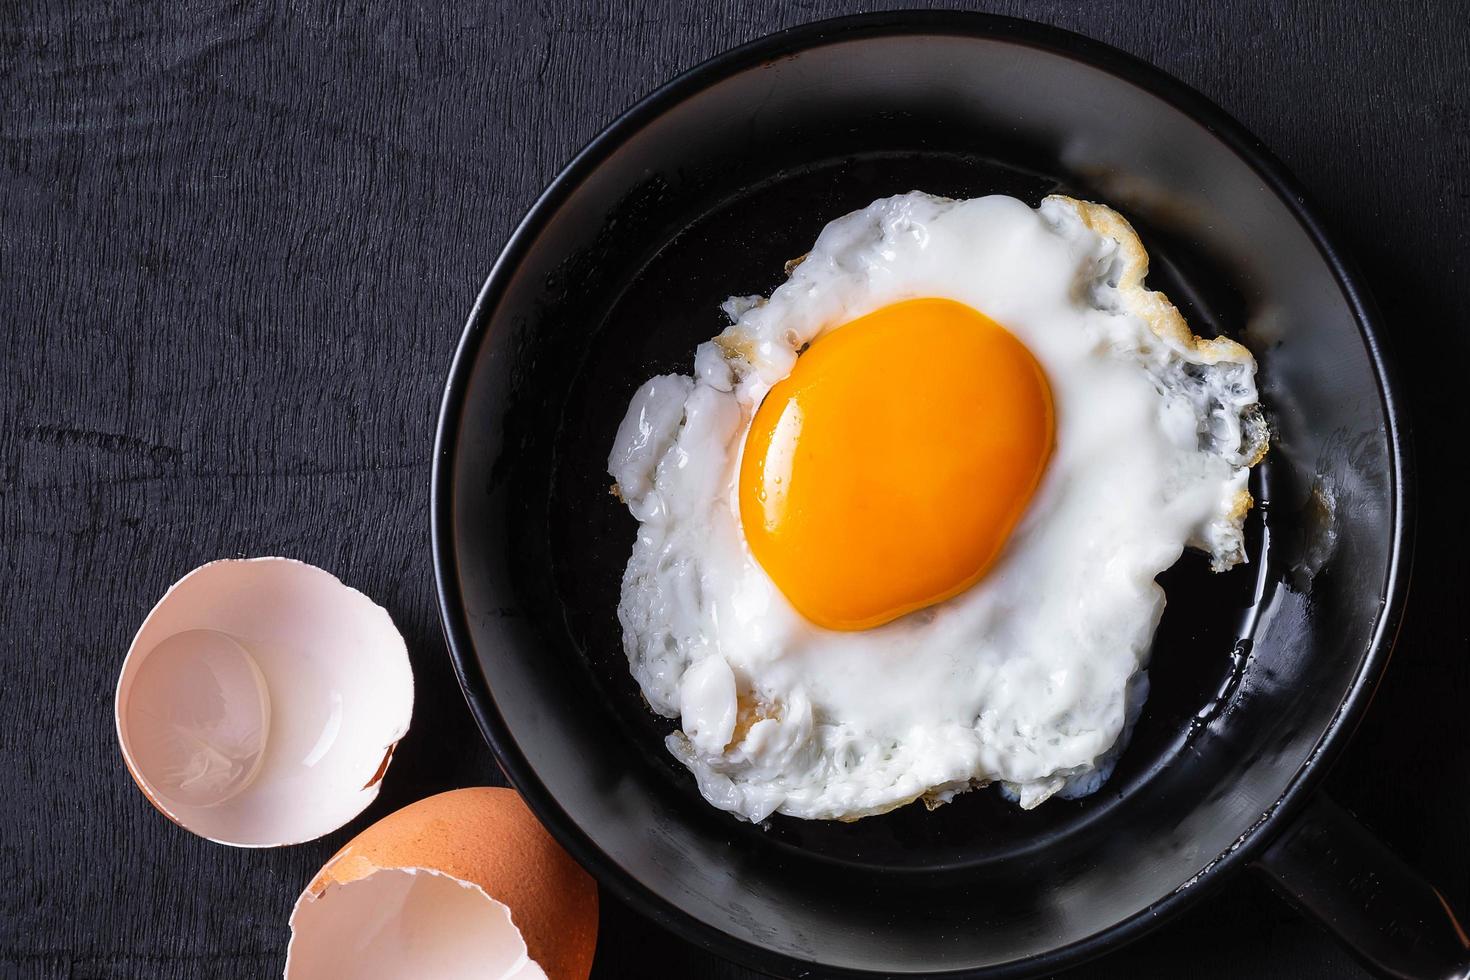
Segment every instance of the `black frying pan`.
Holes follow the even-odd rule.
[[[703,64],[638,104],[585,149],[550,186],[509,242],[472,313],[445,392],[434,475],[434,546],[445,628],[467,699],[506,771],[553,833],[611,891],[688,938],[770,972],[793,975],[952,974],[1014,977],[1053,969],[1105,951],[1204,896],[1225,873],[1254,865],[1387,975],[1461,977],[1470,963],[1465,940],[1437,893],[1313,789],[1364,709],[1388,655],[1407,591],[1411,485],[1406,433],[1367,297],[1281,167],[1236,123],[1191,90],[1135,59],[1075,35],[1009,19],[950,13],[903,13],[828,21],[777,34]],[[669,724],[646,710],[627,671],[614,612],[635,525],[609,491],[603,462],[632,390],[653,373],[689,370],[695,345],[724,327],[718,304],[728,294],[768,293],[827,221],[881,196],[916,188],[957,198],[1007,192],[1033,203],[1054,190],[1115,205],[1137,225],[1154,259],[1150,283],[1174,298],[1198,333],[1236,332],[1256,351],[1275,444],[1256,477],[1249,564],[1219,577],[1190,555],[1163,578],[1170,601],[1153,650],[1152,694],[1119,769],[1099,794],[1023,812],[982,789],[932,813],[916,805],[850,825],[777,818],[758,828],[711,808],[661,745]]]

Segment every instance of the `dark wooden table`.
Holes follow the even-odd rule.
[[[645,91],[719,50],[785,25],[891,2],[562,3],[424,2],[0,0],[0,721],[0,978],[194,978],[280,975],[292,902],[309,875],[350,835],[398,806],[445,788],[500,781],[453,680],[434,609],[427,516],[430,443],[442,380],[467,309],[504,239],[540,189],[581,144]],[[1243,121],[1295,171],[1360,262],[1386,313],[1412,405],[1423,486],[1412,607],[1378,700],[1331,780],[1331,791],[1467,910],[1470,905],[1470,746],[1464,705],[1470,700],[1470,513],[1460,476],[1470,444],[1470,31],[1457,5],[1039,1],[981,5],[1068,27],[1143,56],[1201,90]],[[133,629],[170,582],[212,557],[289,554],[327,567],[385,604],[408,638],[419,688],[414,721],[377,802],[349,827],[309,845],[260,852],[223,848],[185,834],[151,809],[122,770],[112,727],[112,685]],[[1361,974],[1342,951],[1248,876],[1238,878],[1189,915],[1074,977],[1353,977]],[[605,898],[597,977],[753,977],[677,940]]]

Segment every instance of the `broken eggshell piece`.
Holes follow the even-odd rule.
[[[385,817],[358,836],[329,861],[302,894],[292,913],[285,980],[319,980],[370,977],[488,978],[494,980],[586,980],[591,970],[598,926],[598,900],[595,883],[546,832],[514,790],[472,787],[431,796]]]
[[[361,812],[375,797],[395,745],[409,727],[414,685],[404,642],[385,610],[323,569],[282,557],[216,561],[198,568],[176,583],[152,609],[133,641],[121,670],[115,705],[118,734],[126,766],[150,802],[179,825],[210,840],[237,846],[273,846],[310,840],[338,828]]]

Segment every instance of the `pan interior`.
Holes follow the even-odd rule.
[[[846,155],[786,170],[717,202],[672,235],[620,288],[575,369],[560,420],[557,459],[549,489],[550,557],[568,629],[620,736],[692,807],[703,806],[692,776],[664,750],[664,736],[677,726],[649,710],[629,672],[616,615],[621,576],[637,525],[610,491],[604,462],[631,392],[651,375],[691,371],[694,348],[729,323],[718,307],[728,295],[767,294],[784,279],[783,263],[804,253],[826,222],[883,196],[915,189],[957,199],[1007,193],[1035,206],[1049,192],[1098,199],[1097,191],[970,153],[893,151]],[[1261,510],[1249,522],[1249,563],[1217,576],[1200,555],[1189,553],[1162,577],[1169,603],[1156,636],[1149,699],[1117,771],[1099,793],[1077,801],[1056,799],[1024,812],[991,789],[972,791],[930,813],[920,802],[859,822],[809,821],[777,815],[758,828],[720,814],[731,830],[759,843],[830,861],[891,870],[952,869],[1013,857],[1105,817],[1125,794],[1145,792],[1149,777],[1169,764],[1237,686],[1249,651],[1260,598],[1268,594],[1274,572],[1264,548]],[[1239,321],[1239,301],[1208,276],[1188,277],[1202,263],[1178,242],[1156,241],[1144,230],[1153,263],[1149,283],[1175,299],[1196,331],[1215,336],[1220,325]]]

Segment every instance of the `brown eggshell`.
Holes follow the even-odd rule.
[[[492,898],[507,906],[531,956],[551,980],[585,980],[590,975],[598,928],[598,893],[593,879],[557,844],[513,789],[480,787],[449,791],[419,801],[389,815],[366,829],[327,862],[302,896],[318,897],[331,885],[353,882],[384,868],[425,868],[478,885]]]

